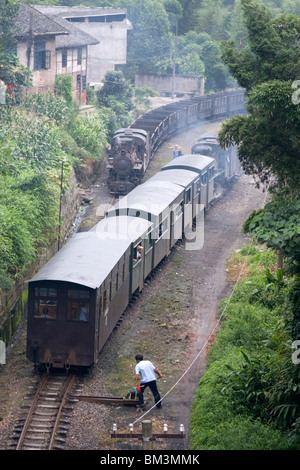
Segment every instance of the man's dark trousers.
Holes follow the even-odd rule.
[[[160,402],[160,395],[157,388],[156,380],[154,380],[140,385],[141,389],[141,393],[138,393],[139,404],[142,408],[144,405],[144,399],[143,394],[146,388],[149,386],[150,389],[154,397],[154,398],[157,408],[161,408],[161,403],[157,403]]]

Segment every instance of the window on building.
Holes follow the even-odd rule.
[[[77,61],[78,65],[81,65],[82,63],[82,49],[80,46],[77,51]]]
[[[49,69],[50,69],[51,65],[51,51],[45,49],[46,45],[46,42],[42,41],[44,42],[35,42],[34,45],[34,70]]]
[[[62,53],[62,67],[67,67],[67,50],[63,50]]]

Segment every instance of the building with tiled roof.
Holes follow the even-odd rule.
[[[90,7],[45,6],[38,6],[34,6],[41,12],[51,18],[55,19],[58,15],[65,19],[70,23],[86,33],[97,39],[99,43],[88,46],[88,59],[87,84],[99,84],[103,79],[106,72],[114,70],[116,65],[126,63],[127,55],[127,31],[132,29],[132,25],[127,18],[127,11],[123,8],[114,8],[100,7],[96,8]],[[64,40],[60,37],[59,41]]]
[[[81,104],[86,104],[86,92],[88,57],[88,46],[99,44],[99,41],[86,32],[76,27],[76,25],[56,14],[46,14],[34,6],[30,6],[24,3],[20,6],[17,24],[17,54],[21,63],[32,71],[33,75],[33,85],[29,92],[41,92],[54,91],[56,76],[64,74],[72,75],[73,91],[74,96]]]
[[[16,37],[18,41],[17,46],[17,55],[21,63],[33,72],[33,85],[29,92],[45,92],[50,90],[54,90],[56,71],[56,37],[63,35],[68,35],[69,33],[65,28],[50,18],[44,15],[33,7],[23,3],[20,7],[16,26],[17,32]]]
[[[68,33],[65,28],[47,16],[46,16],[34,7],[26,4],[20,4],[19,12],[16,26],[17,34],[17,38],[24,40],[29,36],[33,37],[41,37],[63,35],[67,35]]]
[[[86,104],[87,69],[88,67],[88,46],[99,44],[99,41],[90,35],[58,15],[52,16],[50,17],[56,22],[66,29],[70,33],[67,35],[61,35],[56,37],[56,75],[68,74],[72,75],[73,93],[74,97],[82,104]]]

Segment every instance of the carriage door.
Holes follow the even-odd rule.
[[[149,275],[152,270],[153,262],[153,249],[154,241],[152,233],[152,229],[150,229],[143,241],[144,245],[144,271],[143,276],[145,280],[148,275]]]
[[[208,194],[207,195],[208,189],[208,178],[207,171],[206,171],[202,174],[201,179],[201,204],[203,204],[205,208],[207,208]]]
[[[144,282],[143,276],[144,270],[143,266],[144,266],[144,248],[143,240],[140,240],[134,244],[133,249],[133,253],[132,276],[132,292],[133,294],[136,290],[141,289],[142,291],[143,285],[143,280]]]

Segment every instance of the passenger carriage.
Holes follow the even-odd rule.
[[[100,234],[105,231],[105,227],[98,226],[96,230],[80,233],[72,237],[66,244],[29,282],[27,352],[28,360],[51,367],[89,366],[97,361],[98,355],[121,315],[127,306],[133,290],[141,284],[142,280],[134,274],[138,271],[133,269],[135,245],[143,239],[147,239],[151,223],[142,219],[132,233],[126,231],[120,219],[114,231],[110,228],[109,236]],[[122,237],[118,236],[121,231]]]
[[[172,160],[164,166],[161,170],[164,171],[168,171],[172,169],[183,169],[193,171],[198,173],[201,178],[201,187],[199,181],[198,185],[200,186],[200,198],[199,203],[204,205],[204,208],[207,209],[209,204],[213,198],[214,194],[214,185],[215,167],[215,163],[214,159],[203,155],[197,155],[190,154],[186,155],[183,155]]]
[[[170,251],[176,242],[182,235],[182,221],[180,218],[172,219],[171,212],[177,208],[182,208],[184,203],[184,188],[172,183],[164,182],[158,186],[150,184],[146,182],[136,188],[114,205],[107,213],[107,217],[126,216],[140,217],[153,223],[153,228],[152,237],[147,248],[147,252],[152,254],[152,264],[151,269],[154,269],[159,263]],[[145,263],[150,263],[150,254]]]
[[[182,208],[182,233],[186,230],[188,226],[192,227],[193,220],[197,214],[197,204],[201,204],[200,203],[201,177],[198,172],[184,169],[170,169],[170,171],[163,171],[159,172],[149,179],[145,184],[153,185],[158,183],[158,188],[161,182],[167,182],[179,185],[184,188],[184,196],[183,200],[184,208]],[[185,218],[183,224],[183,209],[185,212]]]

